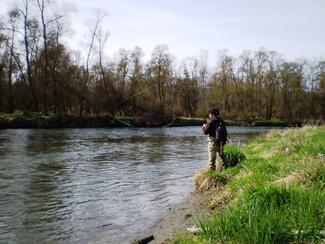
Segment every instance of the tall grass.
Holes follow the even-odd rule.
[[[225,155],[228,166],[232,166],[232,167],[237,165],[242,162],[246,159],[245,155],[238,147],[231,145],[229,145],[225,147]]]
[[[226,211],[215,215],[212,219],[202,221],[201,226],[202,230],[197,237],[197,242],[217,240],[223,242],[262,243],[287,243],[293,241],[299,242],[310,241],[321,241],[324,227],[324,206],[325,198],[324,194],[316,194],[310,190],[301,191],[293,189],[277,188],[273,187],[267,188],[260,187],[250,189],[245,193],[240,202]]]

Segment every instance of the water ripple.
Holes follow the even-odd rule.
[[[193,175],[206,165],[206,138],[199,127],[184,127],[186,128],[113,129],[10,130],[0,130],[0,240],[9,243],[42,243],[46,242],[71,243],[88,242],[102,240],[108,242],[117,243],[129,241],[139,232],[148,228],[174,204],[181,202],[193,189]],[[252,136],[265,132],[267,128],[260,130],[235,127],[229,129],[230,137],[233,141],[242,143],[247,140],[247,133]]]

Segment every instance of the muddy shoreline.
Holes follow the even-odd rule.
[[[155,238],[149,242],[150,244],[173,243],[173,241],[178,235],[186,233],[187,231],[186,229],[196,225],[201,218],[209,216],[214,210],[210,209],[207,205],[208,200],[213,192],[198,193],[192,192],[186,199],[177,205],[172,207],[166,215],[157,220],[156,224],[151,228],[147,230],[135,237],[131,244],[140,243],[140,241],[151,237]]]

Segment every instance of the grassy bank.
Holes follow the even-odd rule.
[[[325,194],[324,190],[325,184],[325,127],[306,127],[299,129],[291,129],[283,131],[272,130],[267,134],[266,138],[253,141],[242,150],[247,159],[235,167],[227,169],[221,173],[217,177],[226,179],[226,185],[216,190],[207,203],[209,207],[215,209],[213,216],[199,221],[198,226],[203,230],[195,235],[189,234],[181,236],[174,241],[178,243],[221,243],[225,242],[236,243],[268,243],[311,242],[320,243],[325,241]],[[212,173],[209,177],[215,177]]]

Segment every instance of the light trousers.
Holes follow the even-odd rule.
[[[218,171],[222,171],[225,163],[225,159],[224,148],[223,144],[220,142],[215,142],[213,139],[209,138],[208,139],[208,158],[209,156],[208,162],[209,166],[208,164],[210,170],[216,170],[216,166],[217,166]],[[217,163],[217,154],[218,154],[221,160],[218,160],[218,165],[215,164]]]

